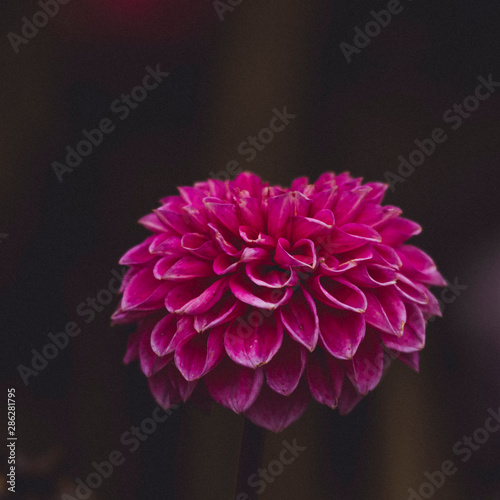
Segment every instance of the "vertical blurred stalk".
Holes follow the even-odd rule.
[[[409,489],[413,488],[417,493],[423,481],[429,483],[429,479],[423,474],[427,471],[431,473],[440,469],[445,459],[455,461],[451,445],[457,439],[450,435],[445,416],[442,411],[443,404],[439,394],[433,391],[435,374],[430,363],[438,363],[436,358],[426,366],[422,366],[420,375],[410,373],[408,368],[396,361],[391,366],[388,373],[375,393],[375,401],[370,431],[372,456],[370,460],[369,482],[365,485],[364,494],[367,498],[377,491],[377,498],[383,498],[387,500],[399,500],[411,497]],[[456,477],[448,477],[442,488],[436,491],[436,497],[459,500],[464,498],[460,491],[460,480]],[[429,491],[424,489],[424,495]],[[425,352],[421,357],[425,358]]]
[[[315,67],[315,59],[319,51],[318,28],[323,19],[324,1],[311,3],[295,0],[247,1],[235,7],[233,12],[224,12],[224,20],[217,28],[220,36],[218,49],[210,68],[212,72],[207,91],[206,140],[201,146],[198,171],[200,178],[225,170],[229,161],[236,160],[241,168],[251,170],[271,181],[282,180],[287,183],[293,177],[303,171],[304,140],[306,140],[308,127],[307,104]],[[283,131],[276,133],[273,140],[251,161],[247,161],[251,156],[238,154],[238,146],[250,136],[256,136],[262,128],[268,127],[275,107],[281,112],[286,105],[288,112],[297,116]]]

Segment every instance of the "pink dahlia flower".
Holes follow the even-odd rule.
[[[421,226],[400,216],[400,208],[380,205],[388,185],[362,182],[345,174],[324,173],[313,185],[305,178],[296,179],[290,188],[269,185],[252,173],[242,173],[233,181],[210,180],[179,188],[180,195],[162,199],[160,207],[138,221],[154,234],[124,255],[119,263],[130,266],[122,285],[123,298],[113,317],[115,323],[138,323],[137,331],[130,336],[125,361],[139,360],[155,400],[165,409],[199,392],[237,413],[243,413],[254,423],[278,433],[301,416],[311,398],[344,414],[350,411],[364,395],[375,388],[392,358],[396,358],[418,371],[418,352],[424,347],[426,319],[441,313],[436,298],[429,292],[430,285],[446,285],[430,256],[404,241],[421,232]]]

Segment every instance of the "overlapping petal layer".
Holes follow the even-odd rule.
[[[418,371],[418,353],[425,345],[425,322],[433,315],[440,314],[438,304],[428,287],[446,284],[430,257],[405,241],[422,230],[419,225],[402,217],[400,208],[380,205],[387,186],[351,178],[349,174],[324,173],[313,185],[305,178],[296,179],[290,189],[266,184],[256,175],[244,172],[233,181],[210,180],[179,188],[180,195],[161,199],[161,206],[139,222],[154,234],[124,254],[120,262],[130,268],[122,284],[123,299],[113,318],[116,323],[138,323],[138,330],[130,336],[125,359],[126,363],[138,359],[155,398],[165,409],[189,398],[198,385],[216,402],[246,416],[256,424],[278,432],[300,417],[312,396],[318,402],[347,413],[378,384],[390,361],[396,358]]]

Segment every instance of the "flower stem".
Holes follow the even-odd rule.
[[[239,455],[237,479],[235,484],[236,490],[233,498],[238,498],[238,493],[246,493],[249,498],[254,498],[255,492],[250,489],[248,483],[249,476],[255,473],[261,464],[264,444],[265,430],[256,426],[249,421],[245,419],[243,429]]]

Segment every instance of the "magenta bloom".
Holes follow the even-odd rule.
[[[130,336],[125,363],[138,359],[155,399],[164,409],[196,395],[210,395],[215,401],[237,413],[243,413],[253,422],[277,433],[303,415],[311,396],[317,401],[346,414],[376,385],[393,357],[418,370],[418,352],[424,347],[426,319],[441,312],[428,287],[446,285],[430,257],[414,246],[404,244],[407,239],[421,232],[421,226],[400,216],[401,210],[393,206],[380,206],[387,184],[362,182],[345,174],[324,173],[313,185],[305,178],[295,179],[290,189],[266,184],[252,173],[242,173],[233,181],[210,180],[179,188],[180,195],[162,199],[160,207],[138,221],[153,233],[144,242],[128,251],[119,263],[130,266],[122,285],[123,298],[113,317],[114,323],[138,323],[137,331]]]

